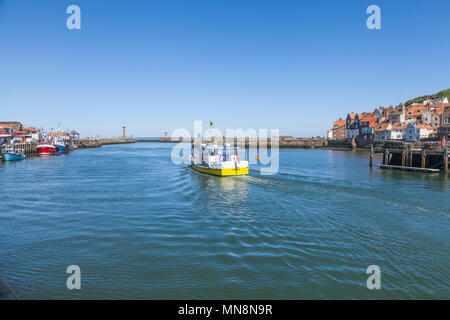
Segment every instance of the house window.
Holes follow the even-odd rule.
[[[446,117],[445,120],[445,124],[450,124],[450,117]]]

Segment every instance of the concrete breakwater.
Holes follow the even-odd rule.
[[[102,146],[103,145],[124,144],[133,143],[137,142],[137,140],[133,138],[103,138],[93,139],[81,138],[83,139],[78,139],[75,143],[76,145],[79,149],[84,148],[97,148]]]
[[[215,137],[203,138],[199,140],[192,138],[185,138],[181,137],[179,138],[161,138],[157,141],[164,143],[177,143],[182,142],[195,144],[198,143],[215,143],[219,144],[226,143],[232,145],[248,148],[269,148],[277,146],[280,148],[302,148],[306,149],[325,148],[328,146],[328,140],[323,138],[304,138],[284,137],[280,137],[277,141],[270,138],[235,138]],[[137,141],[143,141],[142,139]]]
[[[314,149],[349,150],[370,150],[374,148],[375,152],[382,152],[383,149],[404,149],[425,148],[429,150],[441,150],[440,140],[429,140],[418,142],[409,142],[401,140],[391,140],[379,141],[359,139],[336,139],[314,138],[298,138],[282,136],[274,143],[271,138],[233,138],[217,137],[203,138],[199,140],[192,138],[152,138],[152,140],[146,140],[138,139],[137,142],[150,142],[173,143],[185,142],[186,143],[215,143],[219,144],[226,143],[232,145],[249,148],[255,147],[262,148],[270,148],[276,145],[280,148],[293,148]],[[447,145],[450,146],[448,141]]]
[[[231,145],[245,146],[247,148],[270,148],[277,145],[279,148],[286,149],[331,149],[344,150],[361,149],[365,150],[370,149],[370,144],[360,144],[353,139],[329,139],[317,137],[315,138],[298,138],[291,136],[279,136],[277,143],[270,138],[228,138],[222,137],[203,138],[200,143],[208,143],[215,142],[219,144],[222,142],[228,143]],[[155,141],[169,143],[190,142],[193,144],[197,142],[192,138],[161,138],[157,140],[153,139],[152,142]]]
[[[182,142],[194,144],[195,143],[215,143],[220,144],[224,142],[233,145],[248,148],[269,148],[277,146],[280,148],[316,149],[347,150],[370,150],[373,145],[375,152],[383,152],[384,149],[408,149],[415,148],[440,149],[439,141],[410,142],[390,140],[389,141],[377,142],[371,140],[367,141],[363,141],[352,139],[336,139],[314,138],[296,138],[288,136],[283,136],[278,138],[278,142],[273,142],[271,138],[264,139],[252,138],[234,138],[216,137],[204,138],[198,141],[191,138],[99,138],[85,138],[77,139],[72,143],[80,149],[87,148],[97,148],[105,145],[124,144],[143,142],[177,143]],[[32,155],[36,154],[36,144],[14,144],[15,150],[24,150],[26,155]],[[5,152],[5,145],[0,146],[0,152]]]

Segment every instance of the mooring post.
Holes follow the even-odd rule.
[[[369,163],[370,167],[372,167],[373,161],[373,154],[374,152],[373,145],[371,145],[371,149],[369,159]]]
[[[446,148],[444,148],[443,157],[444,169],[444,173],[448,174],[448,149]]]
[[[402,152],[402,164],[400,165],[405,166],[406,166],[406,149],[403,149]]]
[[[421,166],[422,168],[426,168],[426,154],[424,150],[422,148],[421,155]]]
[[[413,161],[413,151],[411,150],[409,150],[410,157],[409,160],[409,167],[412,167]]]

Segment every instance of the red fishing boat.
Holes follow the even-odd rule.
[[[52,155],[57,153],[57,149],[56,146],[49,144],[39,144],[37,147],[37,153],[40,155]]]

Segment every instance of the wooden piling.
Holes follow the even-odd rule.
[[[424,150],[422,150],[421,155],[421,166],[422,168],[426,168],[426,154]]]
[[[369,157],[369,166],[372,167],[373,163],[373,156],[374,152],[373,145],[371,145],[371,149]]]
[[[355,139],[353,138],[351,142],[352,146],[352,150],[355,151],[356,151],[357,147],[357,145]]]
[[[429,149],[422,145],[420,149],[413,149],[409,147],[405,147],[402,149],[398,148],[389,150],[387,148],[383,150],[383,164],[378,166],[383,169],[389,169],[431,173],[440,172],[449,173],[449,168],[450,164],[449,159],[449,148],[447,147],[438,150],[431,148]],[[391,153],[395,156],[391,161],[390,157]]]
[[[385,152],[384,156],[384,160],[383,164],[388,165],[389,165],[389,149],[386,149]]]
[[[444,172],[444,173],[448,174],[448,149],[446,148],[444,148],[443,156]]]
[[[410,167],[414,166],[412,165],[413,163],[413,151],[411,150],[409,150],[409,167]]]

